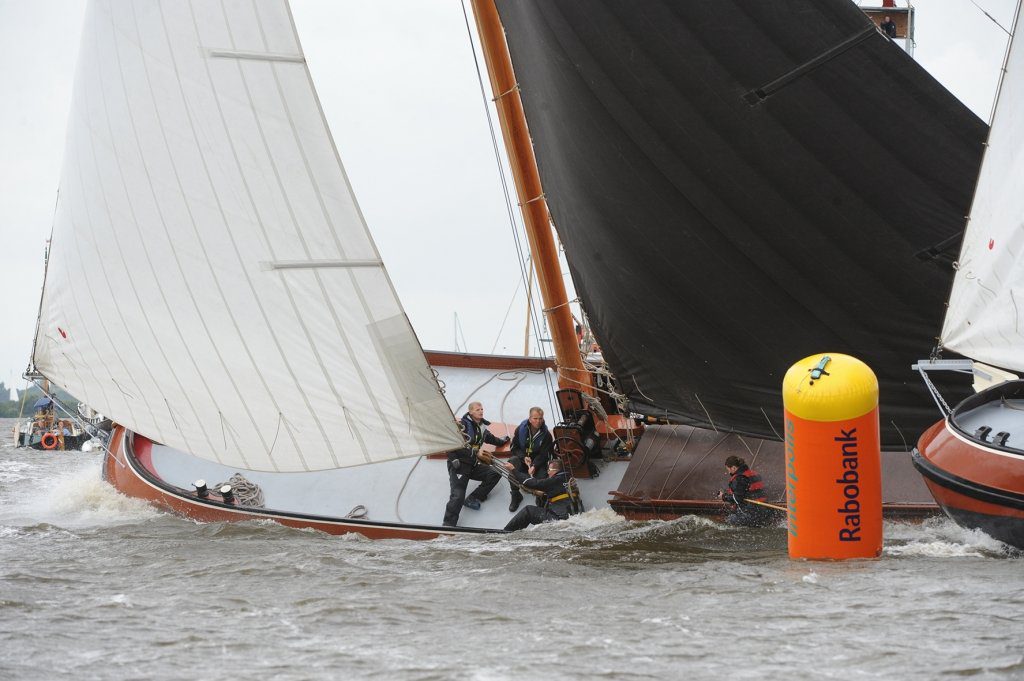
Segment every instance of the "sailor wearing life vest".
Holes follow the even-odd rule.
[[[531,407],[529,417],[518,426],[512,439],[511,450],[512,456],[509,460],[518,472],[538,478],[547,478],[547,468],[553,445],[553,438],[544,421],[544,411],[539,407]],[[511,495],[510,512],[515,512],[524,498],[518,487],[510,481]]]
[[[448,468],[450,483],[450,497],[445,510],[443,525],[452,527],[457,526],[462,505],[477,511],[501,477],[498,472],[480,462],[477,458],[477,454],[484,443],[500,447],[508,442],[510,438],[499,439],[488,431],[486,427],[491,423],[483,418],[484,408],[480,402],[471,402],[466,413],[459,422],[466,442],[465,448],[448,452]],[[478,480],[482,483],[467,497],[466,493],[469,480]]]
[[[763,482],[759,474],[748,466],[743,458],[729,455],[725,461],[726,472],[730,477],[727,490],[723,490],[718,493],[718,498],[726,502],[731,510],[725,521],[731,525],[752,526],[763,526],[771,523],[773,516],[769,508],[748,502],[751,500],[766,502],[766,495]]]
[[[516,531],[533,524],[567,519],[580,505],[579,495],[568,475],[562,468],[562,461],[553,458],[548,464],[546,478],[532,477],[515,470],[513,464],[505,462],[504,467],[518,479],[525,488],[542,492],[546,495],[546,503],[542,506],[528,505],[519,510],[505,527],[505,531]]]

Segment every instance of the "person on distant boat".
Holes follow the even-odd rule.
[[[769,508],[752,503],[749,500],[766,502],[766,495],[763,482],[759,474],[748,466],[743,458],[735,456],[728,456],[725,461],[726,474],[730,476],[728,489],[719,491],[718,498],[726,502],[730,507],[730,513],[726,519],[727,524],[746,526],[764,526],[771,523],[773,516]]]
[[[515,469],[513,463],[505,463],[506,470],[516,477],[526,488],[542,492],[547,496],[543,506],[528,505],[519,510],[504,528],[507,531],[516,531],[528,527],[529,525],[567,519],[579,505],[579,496],[566,472],[562,469],[562,461],[553,457],[548,463],[546,477],[542,478],[527,475]]]
[[[544,410],[539,407],[532,407],[529,412],[529,417],[518,426],[512,439],[511,450],[512,456],[509,460],[515,470],[530,477],[543,478],[547,477],[547,468],[553,445],[553,438],[544,421]],[[510,481],[511,495],[510,512],[515,512],[523,501],[523,496],[518,487]]]
[[[457,526],[462,505],[477,511],[502,476],[496,471],[480,462],[476,456],[484,443],[499,447],[509,442],[510,438],[499,439],[486,429],[490,422],[483,418],[484,410],[481,402],[470,402],[467,413],[459,421],[466,443],[466,447],[448,453],[448,468],[450,484],[450,497],[445,510],[443,525],[452,527]],[[466,493],[469,480],[480,480],[480,484],[467,498]]]
[[[887,14],[880,26],[881,30],[885,33],[885,35],[891,39],[895,39],[897,36],[897,28],[895,23]]]

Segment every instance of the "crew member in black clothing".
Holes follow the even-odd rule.
[[[891,39],[895,39],[897,36],[897,28],[895,23],[887,14],[880,26],[881,30],[885,33],[885,35]]]
[[[466,447],[448,453],[448,468],[450,483],[450,497],[445,510],[443,525],[452,527],[457,526],[462,505],[477,511],[502,476],[496,471],[477,460],[477,453],[484,442],[499,447],[509,442],[509,438],[500,439],[488,432],[486,427],[491,423],[483,418],[484,410],[480,402],[469,403],[468,412],[461,418],[460,425],[466,440]],[[467,498],[466,493],[469,480],[477,480],[481,483]]]
[[[763,482],[759,474],[748,466],[743,458],[729,455],[725,461],[726,474],[730,476],[727,490],[723,490],[718,493],[718,498],[730,505],[730,513],[726,519],[727,524],[746,526],[764,526],[770,524],[774,518],[770,508],[751,503],[747,500],[766,501],[766,495]]]
[[[562,469],[562,462],[557,459],[550,459],[547,469],[547,477],[543,478],[532,477],[517,471],[511,463],[504,463],[505,466],[526,488],[543,492],[547,496],[543,506],[528,505],[519,510],[505,527],[505,531],[516,531],[533,524],[567,519],[574,509],[574,502],[579,502],[577,494],[572,488],[569,477]]]
[[[553,445],[553,438],[544,421],[544,411],[539,407],[531,407],[529,417],[518,426],[512,439],[511,450],[512,456],[509,460],[517,471],[538,478],[547,478],[547,466],[550,459]],[[516,512],[523,499],[522,493],[510,480],[511,494],[510,512]]]

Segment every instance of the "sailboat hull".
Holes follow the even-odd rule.
[[[513,515],[509,510],[510,484],[500,480],[479,510],[463,508],[457,528],[441,526],[450,491],[445,454],[397,459],[348,468],[284,473],[241,469],[212,461],[157,442],[119,426],[111,436],[103,468],[105,480],[123,494],[149,502],[160,509],[201,522],[268,520],[287,526],[336,534],[357,533],[372,539],[431,539],[446,535],[470,533],[500,533]],[[460,413],[472,399],[481,401],[495,420],[488,429],[499,438],[514,431],[515,419],[526,415],[532,406],[541,405],[555,422],[558,408],[549,401],[550,361],[528,358],[432,353],[428,354],[444,386],[453,411]],[[620,484],[628,461],[600,461],[600,477],[579,480],[585,509],[607,508],[610,492]],[[259,506],[247,504],[241,492],[234,503],[226,503],[213,491],[206,497],[198,496],[192,482],[203,479],[212,491],[238,473],[264,496]],[[472,492],[478,483],[470,482],[468,492]]]
[[[205,499],[199,498],[196,493],[163,480],[145,464],[152,461],[152,441],[117,426],[112,434],[103,468],[103,478],[122,494],[146,501],[163,510],[201,522],[227,522],[267,520],[298,529],[311,529],[335,535],[357,533],[372,539],[433,539],[446,534],[486,532],[490,530],[475,528],[458,528],[454,531],[433,527],[374,522],[356,519],[334,518],[306,514],[257,509],[225,503],[217,496]]]
[[[723,463],[728,456],[742,457],[764,478],[768,503],[786,506],[784,443],[744,437],[688,426],[648,426],[633,456],[633,460],[610,506],[627,518],[637,520],[659,519],[668,520],[687,514],[720,515],[723,511],[722,503],[715,499],[717,491],[725,485],[727,478]],[[914,469],[906,451],[882,451],[882,509],[884,518],[892,520],[917,520],[942,513],[932,499],[927,486]]]
[[[1012,381],[981,392],[958,405],[949,417],[935,424],[922,435],[913,456],[913,463],[924,479],[935,500],[948,516],[963,527],[982,530],[994,538],[1018,548],[1024,548],[1024,450],[1017,449],[1024,436],[1024,381]]]

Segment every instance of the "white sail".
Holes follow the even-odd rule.
[[[33,360],[37,370],[107,416],[148,437],[228,466],[271,471],[321,470],[441,451],[462,445],[461,436],[380,260],[335,149],[306,66],[286,0],[96,0],[87,12],[57,209]]]
[[[1015,370],[1024,370],[1024,189],[1021,182],[1024,177],[1024,40],[1011,40],[992,120],[992,125],[967,228],[958,263],[952,293],[941,336],[941,345],[973,359],[997,366]],[[1019,5],[1014,29],[1021,25]]]

